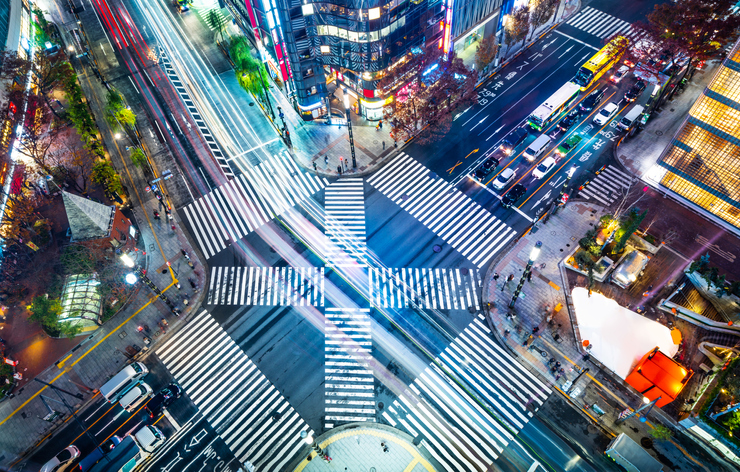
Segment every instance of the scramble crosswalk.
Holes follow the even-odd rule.
[[[214,31],[216,30],[215,26],[218,24],[227,25],[231,20],[231,15],[228,9],[222,9],[217,6],[218,2],[213,1],[214,5],[209,7],[201,8],[192,8],[196,11],[208,28]],[[217,17],[215,25],[209,18],[212,11]],[[223,14],[225,10],[226,14]]]
[[[280,153],[256,166],[245,170],[245,172],[184,207],[185,217],[192,229],[192,233],[206,258],[210,258],[241,238],[254,231],[274,218],[320,191],[328,184],[327,180],[301,170],[289,155]]]
[[[566,22],[566,24],[602,39],[611,37],[617,34],[624,36],[634,41],[638,39],[642,35],[633,29],[630,23],[591,7],[586,7]]]
[[[210,284],[207,297],[206,304],[213,305],[223,305],[320,306],[324,306],[324,287],[325,267],[222,267],[211,267]]]
[[[204,310],[195,317],[182,329],[156,349],[156,353],[202,414],[241,462],[248,461],[258,470],[283,470],[287,464],[305,444],[300,437],[301,431],[312,432],[309,426],[208,312]]]
[[[448,243],[479,268],[483,266],[515,236],[515,231],[448,182],[434,174],[427,168],[407,154],[402,152],[387,165],[368,180],[371,185]]]
[[[374,384],[375,378],[369,364],[372,358],[372,336],[369,309],[351,308],[326,308],[325,355],[325,428],[329,429],[341,424],[351,422],[375,422]]]
[[[632,180],[631,176],[613,166],[609,165],[596,172],[597,175],[582,188],[579,190],[579,196],[588,199],[593,199],[603,204],[608,205],[624,195],[630,188]]]
[[[352,178],[348,179],[341,179],[325,188],[325,230],[327,237],[331,242],[325,250],[327,264],[332,267],[350,267],[358,264],[367,265],[366,258],[367,249],[366,242],[365,210],[364,199],[364,183],[362,178]]]
[[[370,268],[369,273],[369,299],[372,306],[386,308],[407,308],[411,301],[427,309],[467,309],[471,306],[480,311],[478,291],[482,284],[481,274],[475,269],[419,268]]]
[[[410,386],[410,390],[401,395],[381,415],[385,422],[410,434],[448,471],[481,471],[493,470],[492,464],[531,418],[531,409],[539,408],[550,395],[551,390],[522,366],[493,341],[481,314],[473,321]],[[481,401],[475,401],[449,376],[456,376],[466,383]]]

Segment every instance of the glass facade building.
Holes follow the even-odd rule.
[[[662,186],[735,227],[740,228],[740,40],[733,48],[708,86],[693,106],[668,147],[657,162],[666,172],[659,181]]]
[[[387,98],[377,91],[377,82],[385,70],[401,59],[411,50],[435,43],[446,49],[451,49],[454,37],[473,28],[475,21],[489,17],[501,4],[501,0],[225,0],[241,28],[257,47],[272,76],[284,84],[283,91],[306,120],[326,114],[329,94],[327,83],[346,88],[356,103],[356,110],[369,119],[380,119]]]

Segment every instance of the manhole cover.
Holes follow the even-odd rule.
[[[467,268],[461,268],[461,271],[462,275],[468,275],[469,271],[469,269]]]
[[[556,231],[551,231],[551,235],[556,235],[557,234]]]
[[[374,144],[378,144],[379,141],[378,140],[374,140],[373,142]]]
[[[657,131],[654,133],[658,136],[662,136],[663,134],[663,132],[661,131]]]
[[[379,402],[378,405],[378,409],[380,410],[384,409],[384,404],[383,402]]]
[[[441,252],[442,249],[440,245],[435,245],[433,246],[433,250],[436,254],[437,253]]]
[[[653,447],[653,441],[652,439],[647,437],[643,437],[640,441],[641,445],[646,449],[649,449]]]
[[[249,105],[249,106],[253,106],[256,104],[254,102],[250,102]]]

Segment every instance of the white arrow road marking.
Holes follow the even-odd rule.
[[[547,190],[549,191],[541,198],[535,203],[534,202],[533,206],[530,208],[533,209],[540,205],[541,202],[549,198],[551,194],[551,190]]]

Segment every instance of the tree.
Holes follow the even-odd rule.
[[[133,164],[137,167],[143,169],[147,163],[147,158],[143,150],[139,147],[134,147],[131,152],[130,157]]]
[[[384,108],[384,117],[391,125],[391,137],[395,140],[407,140],[416,135],[422,145],[440,140],[450,128],[454,111],[471,106],[476,98],[475,86],[478,75],[476,71],[468,70],[460,59],[451,51],[446,60],[442,51],[433,44],[417,54],[411,53],[405,62],[394,67],[379,81],[378,86],[384,93],[389,94],[395,91],[395,100]]]
[[[529,21],[529,7],[525,5],[513,10],[506,20],[504,38],[507,47],[525,40],[528,34],[530,26]]]
[[[61,337],[73,337],[80,332],[80,327],[71,323],[59,323],[59,317],[63,310],[59,299],[47,297],[48,295],[34,297],[33,301],[29,309],[32,313],[29,320],[39,323],[50,335]]]
[[[214,31],[214,39],[215,41],[220,34],[223,38],[223,33],[225,29],[226,25],[223,16],[218,12],[214,9],[209,11],[207,16],[206,21],[211,29]]]
[[[579,269],[586,270],[589,283],[588,288],[588,295],[590,296],[595,282],[594,275],[594,271],[595,263],[591,256],[587,253],[582,251],[578,251],[575,256],[575,261]]]
[[[561,0],[530,0],[529,4],[530,10],[530,14],[529,18],[532,25],[532,31],[533,33],[540,27],[547,23],[548,21],[553,15]]]
[[[123,193],[123,190],[119,175],[118,175],[113,167],[106,161],[100,160],[94,164],[91,173],[91,178],[94,182],[103,186],[109,192]]]
[[[24,244],[32,240],[36,234],[33,225],[39,219],[36,210],[38,203],[37,197],[31,192],[24,192],[16,193],[11,191],[7,196],[7,200],[4,213],[0,227],[0,237],[6,240]]]
[[[48,175],[51,171],[51,150],[58,134],[56,130],[49,127],[50,121],[50,115],[47,107],[42,103],[42,98],[37,95],[28,95],[28,102],[29,109],[36,119],[28,120],[18,138],[18,152],[28,158],[32,161]]]
[[[475,62],[477,70],[482,71],[490,64],[494,61],[498,51],[498,43],[494,34],[485,37],[479,41],[476,49]]]
[[[653,54],[663,53],[669,56],[674,64],[678,60],[688,59],[687,72],[693,61],[706,60],[721,54],[725,46],[736,38],[736,32],[740,25],[740,14],[733,9],[736,2],[732,0],[682,0],[682,1],[655,5],[654,11],[649,14],[646,22],[638,22],[633,25],[633,29],[643,34],[648,41],[642,41],[643,44],[650,44]]]
[[[63,155],[56,162],[57,167],[62,171],[61,174],[65,176],[65,181],[72,185],[76,190],[83,194],[87,193],[89,183],[95,163],[95,157],[89,150],[85,148],[77,135],[70,135],[65,141],[63,149]]]
[[[654,438],[658,440],[670,440],[674,433],[668,428],[662,425],[658,425],[648,432]]]
[[[615,245],[612,254],[620,253],[626,246],[626,244],[632,234],[638,229],[640,224],[647,214],[647,209],[641,213],[638,208],[632,208],[626,218],[621,223],[619,228],[615,233]]]

